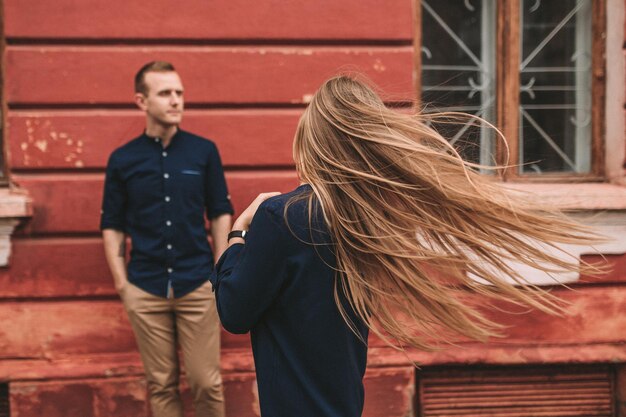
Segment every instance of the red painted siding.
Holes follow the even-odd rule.
[[[18,417],[83,417],[87,416],[100,417],[121,416],[148,417],[144,379],[136,377],[128,377],[103,379],[82,379],[65,382],[24,382],[11,384],[11,416]],[[365,389],[376,394],[367,397],[365,403],[364,417],[405,417],[407,410],[411,409],[414,389],[414,371],[411,367],[369,370],[365,375]],[[258,398],[254,373],[227,373],[224,378],[226,411],[228,416],[245,417],[259,417]],[[183,398],[190,405],[190,393],[183,382]],[[185,416],[194,416],[191,408],[187,407]]]
[[[11,415],[19,417],[52,416],[148,416],[141,367],[127,318],[113,288],[104,257],[98,227],[103,172],[110,151],[142,132],[144,116],[132,106],[132,79],[139,66],[152,59],[173,60],[183,79],[188,107],[182,127],[215,140],[220,149],[236,211],[241,212],[259,191],[290,191],[297,183],[291,155],[291,144],[297,121],[307,101],[324,79],[342,71],[363,71],[387,92],[389,101],[408,102],[415,97],[413,0],[244,1],[240,0],[156,0],[150,3],[116,0],[104,3],[93,0],[4,0],[6,96],[8,110],[5,137],[12,180],[32,194],[35,211],[33,218],[16,233],[10,267],[0,269],[0,380],[11,380]],[[423,365],[626,362],[626,255],[608,256],[613,272],[599,279],[584,277],[573,292],[558,290],[571,304],[571,316],[555,317],[537,313],[498,316],[507,326],[505,337],[485,345],[460,341],[459,346],[432,353],[410,351],[407,356]],[[366,416],[409,416],[414,414],[415,371],[405,355],[386,348],[373,336],[366,380]],[[222,344],[228,416],[258,416],[258,404],[248,337],[223,333]],[[623,382],[619,398],[626,398]]]
[[[49,105],[93,105],[130,104],[133,92],[132,81],[138,68],[145,63],[156,58],[171,61],[176,66],[186,88],[186,103],[191,104],[301,104],[313,93],[325,79],[343,70],[364,72],[373,80],[401,100],[411,99],[413,95],[412,74],[413,47],[409,46],[397,47],[217,47],[107,47],[9,46],[7,52],[5,95],[10,105],[44,106]]]
[[[99,221],[104,175],[100,173],[96,174],[58,174],[20,174],[13,177],[16,183],[29,190],[34,200],[34,209],[35,213],[32,220],[25,229],[26,234],[98,233],[99,227]],[[278,171],[263,170],[263,171],[233,171],[225,173],[234,206],[238,213],[247,206],[261,190],[289,191],[299,184],[294,170]]]
[[[45,170],[82,168],[103,169],[111,152],[143,129],[145,121],[140,112],[133,110],[76,110],[30,111],[12,111],[9,115],[9,126],[10,164],[13,170]],[[293,165],[291,144],[301,109],[254,109],[250,110],[186,110],[184,117],[184,128],[213,139],[219,147],[223,163],[227,167],[289,167]]]
[[[409,101],[414,98],[413,5],[410,0],[375,1],[369,0],[267,2],[192,0],[184,3],[162,0],[151,3],[149,10],[139,3],[113,0],[104,7],[99,2],[8,0],[4,2],[5,33],[7,38],[5,95],[8,107],[6,137],[12,180],[29,191],[34,200],[34,216],[15,238],[10,268],[0,270],[0,320],[9,324],[0,330],[0,379],[19,381],[11,384],[12,416],[147,416],[144,387],[132,332],[114,290],[103,255],[98,226],[103,173],[110,151],[142,132],[144,116],[132,106],[132,82],[135,71],[150,59],[172,60],[183,78],[188,109],[182,127],[215,140],[220,149],[236,211],[241,211],[260,191],[287,191],[298,185],[290,149],[297,121],[307,101],[324,79],[345,70],[364,72],[389,93],[389,101]],[[228,415],[245,417],[259,415],[248,337],[223,333],[222,344]],[[413,406],[414,369],[406,363],[372,368],[366,375],[366,416],[405,416]]]
[[[315,1],[299,0],[294,1],[268,0],[257,2],[242,0],[187,0],[182,8],[177,0],[153,0],[147,8],[145,3],[111,0],[104,4],[94,0],[79,1],[61,0],[50,2],[35,0],[5,0],[6,33],[9,38],[22,39],[89,39],[97,41],[109,39],[138,39],[162,42],[166,40],[188,40],[211,41],[267,39],[277,40],[382,41],[411,41],[413,32],[412,2],[404,0],[319,0]]]

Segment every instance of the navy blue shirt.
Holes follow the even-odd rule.
[[[262,417],[361,417],[364,399],[362,379],[366,368],[368,330],[349,307],[343,292],[339,291],[340,300],[346,308],[360,336],[352,332],[340,314],[334,298],[336,259],[322,214],[315,202],[311,224],[309,224],[308,203],[305,197],[313,195],[310,186],[304,184],[291,193],[271,198],[262,203],[254,217],[245,244],[233,244],[221,257],[211,278],[216,294],[218,312],[223,325],[229,332],[242,333],[250,331],[258,384],[261,413]],[[284,216],[285,206],[290,198],[294,198],[287,211],[287,223]]]
[[[100,228],[122,231],[131,237],[132,244],[131,257],[128,267],[128,279],[135,285],[152,294],[163,297],[168,297],[170,286],[175,297],[183,296],[206,282],[213,268],[213,255],[208,241],[204,214],[210,219],[226,213],[233,213],[217,148],[213,142],[179,129],[165,149],[160,140],[144,134],[115,150],[111,155],[107,165]]]

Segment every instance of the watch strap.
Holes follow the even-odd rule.
[[[245,238],[248,232],[245,230],[233,230],[235,231],[231,231],[228,235],[228,241],[229,241],[233,238],[241,238],[245,240]]]

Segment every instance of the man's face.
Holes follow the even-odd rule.
[[[176,72],[147,72],[144,79],[147,87],[147,95],[136,93],[136,99],[137,105],[143,110],[152,121],[165,126],[177,125],[181,122],[184,105],[183,94],[183,87],[180,78]]]

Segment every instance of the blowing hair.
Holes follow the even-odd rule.
[[[409,346],[430,350],[442,343],[453,343],[461,336],[480,341],[501,335],[502,325],[489,318],[482,305],[504,301],[554,314],[564,312],[563,303],[548,291],[531,284],[512,266],[513,262],[533,267],[551,275],[594,268],[565,253],[559,253],[559,244],[577,244],[599,241],[598,237],[585,227],[552,208],[540,206],[527,197],[507,191],[490,177],[475,172],[480,166],[463,160],[453,146],[427,123],[441,116],[400,113],[389,108],[367,83],[350,76],[338,76],[325,82],[313,97],[299,122],[294,141],[294,160],[301,179],[313,188],[308,200],[310,217],[314,198],[318,201],[328,228],[336,258],[335,300],[344,320],[355,330],[337,292],[343,291],[356,315],[387,344],[400,349]]]

